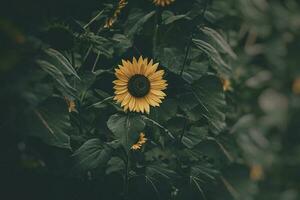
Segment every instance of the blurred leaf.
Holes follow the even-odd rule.
[[[125,164],[123,160],[117,157],[113,157],[108,161],[108,165],[106,170],[106,174],[110,174],[116,172],[121,171],[125,169]]]
[[[164,166],[160,165],[150,165],[146,167],[146,175],[153,178],[158,179],[160,179],[159,178],[172,180],[173,178],[177,176],[176,172]]]
[[[70,142],[70,138],[68,135],[68,131],[70,131],[71,126],[66,102],[62,99],[54,98],[50,98],[44,102],[38,107],[34,111],[31,116],[28,117],[29,122],[30,126],[28,134],[39,138],[47,144],[62,148],[71,149]]]

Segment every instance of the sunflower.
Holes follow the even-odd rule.
[[[157,63],[153,64],[152,58],[149,62],[147,58],[143,59],[141,56],[139,59],[133,58],[132,62],[128,60],[122,60],[122,65],[119,65],[119,68],[115,69],[115,74],[118,79],[112,82],[114,83],[115,95],[114,100],[121,104],[124,110],[146,113],[150,113],[150,106],[157,107],[162,101],[166,95],[162,90],[166,89],[168,83],[163,78],[164,70],[157,70],[159,64]]]
[[[153,0],[153,3],[158,6],[162,6],[163,7],[168,5],[175,1],[176,0]]]
[[[131,148],[133,150],[137,150],[141,149],[142,145],[144,145],[146,143],[147,139],[145,136],[146,135],[142,132],[143,133],[140,133],[138,142],[132,145]]]

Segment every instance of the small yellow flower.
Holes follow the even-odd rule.
[[[162,6],[163,7],[168,5],[175,1],[176,0],[153,0],[153,3],[157,6]]]
[[[163,91],[167,86],[167,82],[163,78],[164,70],[157,70],[159,63],[153,64],[153,60],[143,59],[141,56],[139,59],[133,58],[133,62],[129,61],[122,60],[122,65],[119,65],[119,69],[115,69],[115,73],[117,80],[113,81],[114,85],[115,93],[114,101],[115,100],[122,105],[124,111],[131,111],[145,113],[143,112],[150,113],[150,106],[154,107],[159,106],[162,101],[166,95]]]
[[[255,164],[251,166],[250,175],[250,179],[254,181],[258,181],[262,179],[263,178],[263,174],[264,174],[262,166],[258,164]]]
[[[113,15],[113,16],[106,20],[104,27],[105,28],[111,28],[117,19],[119,15],[120,14],[122,9],[127,5],[127,1],[125,0],[120,0],[118,4],[118,6],[115,11]]]
[[[137,150],[141,149],[142,146],[146,143],[147,139],[148,138],[146,138],[144,133],[140,133],[138,142],[132,145],[131,149],[133,150]]]
[[[299,95],[300,93],[300,77],[299,77],[295,79],[293,83],[292,90],[294,94]]]
[[[232,89],[231,86],[231,81],[230,80],[225,78],[221,78],[221,81],[223,85],[223,91],[226,91],[224,92],[231,90]]]
[[[68,107],[68,111],[71,112],[77,111],[76,110],[76,105],[74,100],[71,100],[66,97],[65,96],[65,100],[66,102]]]

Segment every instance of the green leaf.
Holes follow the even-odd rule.
[[[100,139],[96,138],[86,141],[78,150],[77,149],[73,155],[76,161],[74,168],[76,169],[83,170],[91,170],[96,169],[100,167],[103,167],[107,163],[111,156],[111,149],[100,141]]]
[[[190,119],[196,121],[202,119],[206,119],[208,122],[210,128],[213,133],[217,134],[225,128],[225,113],[224,109],[226,105],[225,96],[223,91],[221,82],[220,82],[219,78],[213,75],[208,75],[202,77],[192,85],[188,92],[179,96],[181,104],[179,104],[183,110],[187,113]]]
[[[202,27],[204,28],[199,29],[203,32],[216,42],[216,43],[218,46],[220,48],[229,55],[233,58],[235,59],[237,58],[236,54],[235,54],[230,46],[224,38],[218,32],[213,29],[206,27]]]
[[[140,115],[130,113],[128,114],[115,114],[111,116],[107,122],[108,127],[112,132],[118,140],[120,140],[126,150],[129,150],[132,145],[136,142],[139,136],[140,132],[144,131],[145,123],[143,120]]]
[[[155,13],[155,11],[152,11],[146,14],[141,14],[141,11],[139,10],[136,11],[138,12],[132,12],[130,16],[129,17],[128,21],[134,26],[130,27],[126,32],[126,36],[130,39],[132,40],[134,36],[134,35],[139,33],[143,27],[143,26]]]
[[[58,147],[62,148],[71,149],[70,142],[70,138],[67,132],[71,130],[70,118],[67,110],[67,106],[66,102],[62,99],[56,98],[52,98],[47,100],[37,107],[34,111],[28,118],[28,124],[30,124],[28,134],[39,138],[47,144]]]
[[[208,133],[208,131],[206,127],[198,127],[193,126],[190,130],[185,133],[182,139],[182,142],[186,147],[191,148],[192,148],[198,144],[204,139],[205,139]]]
[[[46,61],[42,60],[37,60],[37,62],[42,69],[46,72],[61,86],[63,90],[62,92],[66,93],[68,95],[75,96],[74,93],[75,90],[69,83],[66,79],[62,72],[60,70],[50,63]]]
[[[173,99],[167,99],[163,101],[163,103],[159,106],[161,107],[155,108],[151,113],[150,115],[154,120],[157,116],[157,121],[161,122],[165,122],[174,117],[177,112],[178,105],[176,101]]]
[[[132,43],[125,35],[121,34],[115,34],[112,39],[117,43],[114,46],[114,47],[118,53],[118,55],[122,55],[124,53],[131,47],[132,47]]]
[[[184,60],[184,52],[181,50],[177,48],[171,47],[163,47],[165,48],[161,48],[159,54],[158,53],[158,58],[162,66],[166,67],[167,68],[171,71],[175,73],[179,73],[181,70]]]
[[[175,171],[165,166],[161,165],[150,165],[146,167],[146,175],[150,177],[157,178],[168,179],[170,180],[176,177],[177,175]]]
[[[207,73],[208,69],[208,62],[198,62],[192,61],[188,67],[187,65],[182,75],[182,78],[188,82],[188,83],[192,83],[200,78]]]
[[[162,23],[166,25],[170,24],[177,21],[181,19],[188,19],[190,18],[185,15],[174,15],[174,13],[168,10],[167,10],[163,12],[162,15]]]
[[[71,64],[65,56],[58,51],[54,49],[48,48],[50,49],[45,50],[45,53],[50,56],[53,60],[49,60],[49,62],[50,62],[54,65],[60,70],[64,73],[68,75],[73,75],[80,80],[80,78],[75,70],[72,66]]]
[[[106,174],[110,174],[115,172],[122,171],[125,169],[125,164],[123,160],[118,157],[112,157],[108,162],[106,172]]]
[[[92,50],[97,54],[106,56],[107,58],[111,58],[113,54],[113,45],[112,41],[106,38],[99,35],[97,35],[92,32],[88,32],[80,37],[83,39],[81,40],[85,40],[89,42],[92,46]]]
[[[231,70],[229,66],[222,58],[217,50],[210,44],[202,40],[198,39],[192,39],[193,43],[195,44],[197,48],[204,52],[208,57],[210,59],[219,67],[215,67],[215,65],[212,66],[219,72],[223,73],[228,74]]]

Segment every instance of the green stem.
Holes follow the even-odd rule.
[[[190,38],[189,38],[187,47],[185,55],[183,64],[180,72],[180,76],[182,76],[185,68],[189,53],[191,47],[192,39],[192,35],[193,35],[192,33]]]
[[[94,74],[95,68],[99,60],[100,54],[101,54],[100,51],[99,51],[96,58],[93,66],[92,71]]]
[[[130,198],[128,197],[129,191],[129,175],[130,161],[130,157],[129,159],[130,152],[127,152],[126,155],[125,166],[125,170],[124,185],[124,200],[128,200]]]
[[[182,132],[180,136],[180,141],[181,143],[184,136],[187,124],[187,119],[185,119]]]
[[[105,11],[103,10],[101,11],[93,18],[83,27],[85,29],[90,25],[101,16],[101,14]]]
[[[155,19],[155,25],[153,37],[153,59],[156,59],[157,51],[156,53],[157,47],[157,40],[159,25],[159,18],[161,14],[161,10],[158,8],[157,10],[156,8]]]

